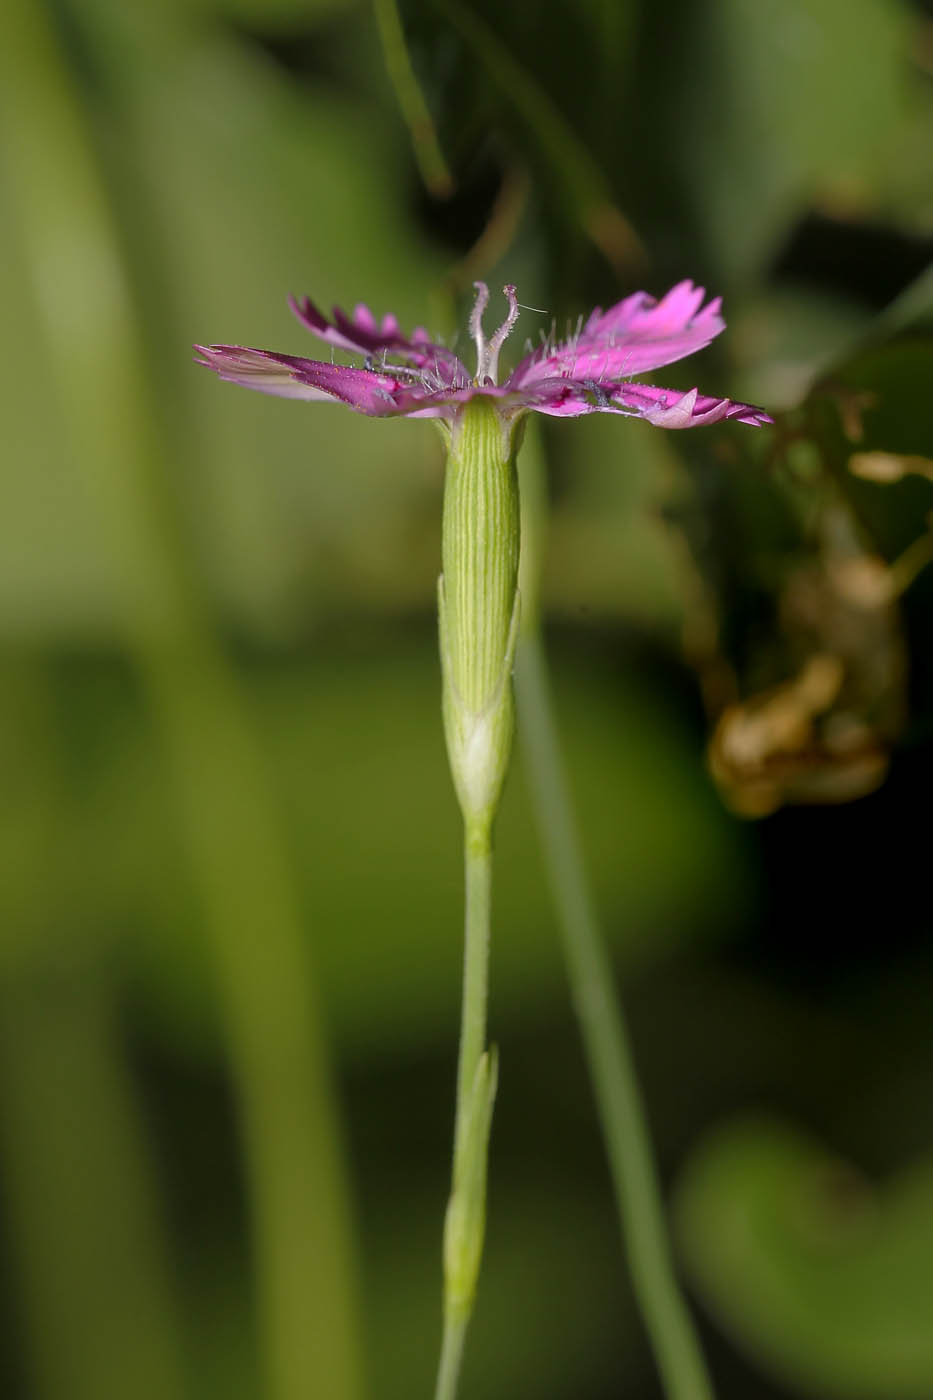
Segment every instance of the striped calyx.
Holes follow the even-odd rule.
[[[451,765],[460,803],[467,821],[487,826],[491,822],[508,763],[513,725],[513,709],[510,678],[516,637],[518,609],[519,503],[515,463],[516,433],[504,422],[493,401],[479,396],[463,406],[452,426],[445,487],[442,536],[442,569],[439,597],[445,728]]]

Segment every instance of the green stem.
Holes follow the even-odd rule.
[[[488,994],[488,974],[490,935],[491,875],[491,844],[488,824],[465,828],[464,856],[465,872],[465,922],[462,1007],[458,1070],[454,1160],[459,1160],[478,1065],[485,1048]]]
[[[402,115],[409,129],[413,151],[425,187],[434,197],[447,198],[453,193],[454,183],[442,152],[431,115],[412,66],[399,13],[395,0],[373,0],[374,11],[388,74]]]
[[[467,1327],[467,1318],[447,1316],[445,1320],[443,1340],[435,1394],[435,1400],[455,1400],[457,1389]]]
[[[485,1162],[488,1146],[488,1115],[491,1111],[491,1097],[486,1110],[485,1127],[477,1127],[478,1115],[483,1116],[478,1090],[480,1067],[485,1055],[490,934],[491,846],[489,821],[465,823],[464,855],[465,873],[465,926],[462,1006],[458,1069],[452,1183],[445,1237],[445,1286],[444,1331],[434,1400],[455,1400],[467,1328],[472,1310],[475,1281],[482,1245],[484,1202],[479,1203],[479,1223],[462,1224],[471,1204],[470,1158],[480,1154],[481,1197],[485,1194]],[[456,1218],[461,1249],[450,1248]],[[464,1267],[461,1260],[465,1251],[472,1262]],[[465,1274],[468,1280],[464,1287],[457,1277]]]
[[[633,268],[643,266],[647,253],[637,232],[615,204],[609,180],[583,140],[578,137],[549,92],[537,82],[527,67],[517,60],[495,30],[474,7],[459,0],[432,0],[433,7],[469,48],[525,126],[549,162],[550,171],[560,188],[569,217],[576,221],[615,271],[629,277]]]
[[[496,1088],[496,1054],[485,1049],[490,932],[491,828],[510,756],[513,721],[511,675],[518,620],[517,590],[519,505],[512,436],[503,426],[494,406],[480,397],[462,408],[451,428],[442,525],[442,573],[438,590],[444,725],[451,771],[464,820],[465,924],[463,991],[452,1180],[444,1231],[444,1335],[436,1392],[437,1400],[454,1400],[465,1336],[473,1305],[483,1246],[489,1133]]]
[[[612,967],[588,886],[560,752],[533,595],[536,581],[522,573],[524,627],[519,642],[515,677],[517,709],[531,793],[557,911],[574,1003],[596,1096],[634,1288],[669,1400],[711,1400],[713,1391],[690,1315],[676,1280],[658,1177],[627,1029],[614,986]],[[533,505],[543,499],[541,472],[535,451],[526,449],[522,462],[523,543],[535,558],[540,547]]]

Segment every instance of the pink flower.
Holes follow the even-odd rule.
[[[364,356],[363,368],[229,345],[196,346],[200,362],[225,380],[275,395],[312,400],[337,401],[370,416],[428,417],[453,422],[459,406],[480,395],[495,400],[502,420],[510,425],[529,410],[557,417],[603,412],[643,418],[660,427],[685,428],[730,419],[755,426],[773,421],[767,413],[749,404],[636,382],[628,378],[669,364],[707,346],[724,328],[718,297],[703,306],[704,290],[684,280],[658,301],[644,292],[636,292],[604,312],[598,307],[571,337],[559,343],[550,338],[527,354],[500,386],[496,383],[499,352],[520,314],[514,285],[503,288],[509,304],[507,317],[488,341],[481,322],[489,297],[487,285],[479,282],[469,329],[477,350],[477,369],[473,377],[453,351],[433,342],[422,327],[404,336],[394,316],[386,315],[380,324],[365,305],[358,305],[351,317],[337,308],[329,322],[307,298],[289,303],[296,316],[318,337],[335,348]]]

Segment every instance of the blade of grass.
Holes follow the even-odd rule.
[[[161,1400],[182,1400],[184,1393],[180,1315],[145,1130],[114,1017],[108,974],[110,935],[84,926],[81,893],[83,880],[47,668],[36,655],[9,648],[0,662],[0,770],[4,775],[0,813],[0,1173],[12,1260],[18,1279],[17,1300],[24,1350],[36,1400]]]
[[[618,275],[629,276],[645,265],[646,252],[637,232],[613,200],[607,178],[547,92],[535,80],[483,18],[459,0],[431,0],[436,11],[454,28],[485,68],[505,98],[512,105],[539,146],[543,149],[555,178],[562,184],[567,214],[578,223]]]
[[[212,636],[185,568],[163,474],[165,453],[126,267],[84,112],[45,6],[30,0],[9,0],[0,23],[0,107],[4,164],[48,354],[51,388],[68,427],[76,459],[101,510],[102,542],[117,564],[124,644],[144,681],[175,782],[181,820],[221,989],[249,1178],[269,1400],[358,1400],[362,1387],[349,1207],[326,1042],[313,992],[310,956],[271,792],[248,715],[230,667]]]
[[[437,198],[448,198],[453,191],[454,182],[442,152],[433,120],[412,65],[400,16],[395,0],[373,0],[374,12],[387,70],[399,107],[410,133],[413,151],[425,188]]]
[[[21,1280],[18,1296],[36,1400],[153,1400],[181,1400],[185,1396],[178,1325],[164,1240],[160,1234],[144,1134],[105,992],[86,971],[62,974],[22,973],[5,984],[0,999],[0,1119],[2,1123],[4,1196],[9,1210],[9,1231]]]
[[[615,1191],[618,1212],[636,1295],[669,1400],[712,1400],[712,1388],[690,1315],[677,1283],[654,1156],[626,1024],[614,986],[613,970],[588,883],[560,753],[539,626],[538,580],[546,499],[539,433],[530,427],[520,459],[523,552],[520,579],[523,608],[515,677],[518,720],[529,785],[557,913],[574,1005],[592,1080]]]

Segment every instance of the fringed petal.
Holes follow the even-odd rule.
[[[528,409],[550,416],[571,417],[596,412],[606,412],[643,418],[656,426],[668,428],[693,427],[728,419],[756,426],[772,422],[768,414],[754,406],[699,394],[696,389],[686,391],[666,389],[652,385],[629,383],[620,385],[609,382],[552,378],[534,384],[517,395]]]
[[[380,325],[366,304],[358,304],[350,317],[339,307],[333,309],[333,320],[329,321],[307,297],[289,299],[290,307],[298,319],[320,339],[336,347],[374,359],[381,356],[394,358],[431,376],[439,387],[455,385],[461,386],[469,382],[470,376],[464,365],[452,351],[432,341],[423,327],[417,327],[409,338],[401,333],[397,319],[387,314]],[[378,366],[390,370],[391,364]]]
[[[224,380],[270,394],[299,399],[341,402],[358,412],[371,416],[395,416],[413,414],[428,416],[434,406],[432,390],[423,383],[420,376],[401,378],[391,374],[322,362],[245,347],[215,345],[206,347],[196,346],[198,362],[218,374]]]
[[[696,388],[686,391],[665,389],[654,385],[626,384],[614,388],[612,401],[628,412],[633,412],[656,426],[672,429],[696,427],[728,419],[753,426],[763,426],[774,421],[765,411],[753,405],[699,394]]]
[[[559,376],[582,380],[615,381],[666,365],[704,348],[725,328],[718,296],[703,307],[704,290],[687,281],[677,284],[659,302],[644,292],[635,293],[604,312],[597,307],[578,334],[555,346],[543,346],[525,358],[511,375],[512,386],[525,388],[537,380]]]

